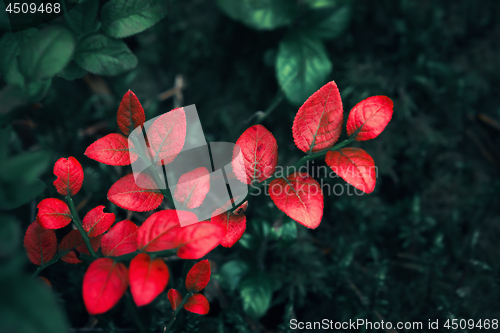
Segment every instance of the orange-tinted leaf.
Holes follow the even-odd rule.
[[[198,259],[204,256],[220,244],[224,236],[224,229],[218,225],[208,222],[200,222],[180,228],[181,232],[178,233],[178,243],[180,246],[176,255],[183,259]]]
[[[123,220],[115,225],[102,237],[101,244],[102,253],[106,256],[119,256],[131,253],[137,250],[137,245],[136,241],[138,228],[136,224],[131,221],[127,220]]]
[[[91,263],[86,272],[83,279],[83,295],[84,303],[88,312],[92,315],[104,313],[109,310],[118,302],[125,292],[128,286],[128,274],[127,269],[124,264],[115,261],[109,258],[99,258]]]
[[[186,136],[186,116],[183,108],[178,108],[164,114],[157,118],[147,130],[147,136],[150,146],[152,155],[156,163],[161,163],[165,165],[173,161],[183,148]]]
[[[61,260],[67,263],[76,264],[81,262],[74,251],[90,255],[82,236],[78,230],[72,230],[62,239],[59,245],[59,253],[61,256]],[[101,242],[101,236],[97,236],[89,239],[93,250],[95,252],[99,249]]]
[[[177,308],[181,303],[183,299],[180,293],[175,289],[170,289],[167,294],[167,296],[169,300],[173,310],[175,311]]]
[[[203,295],[194,293],[188,300],[184,305],[184,309],[193,313],[204,315],[208,313],[210,309],[209,303],[207,299]]]
[[[151,302],[164,290],[168,283],[169,279],[169,271],[167,266],[161,258],[151,260],[151,258],[148,254],[140,253],[131,260],[129,268],[129,280],[133,299],[137,306],[143,306],[148,304]]]
[[[101,205],[96,207],[88,212],[85,216],[83,220],[83,227],[87,232],[90,237],[95,237],[107,231],[115,221],[115,213],[104,213],[105,206]]]
[[[353,135],[359,128],[361,128],[355,139],[357,141],[363,141],[372,139],[378,136],[385,128],[392,118],[393,110],[393,103],[391,99],[385,96],[372,96],[356,104],[350,112],[347,123],[347,132],[349,136]]]
[[[138,157],[137,153],[133,151],[133,146],[129,151],[129,146],[128,139],[122,135],[117,133],[111,133],[99,139],[90,145],[86,150],[84,154],[88,157],[104,164],[116,166],[123,166],[128,165],[136,161]]]
[[[224,231],[224,236],[220,243],[224,247],[231,247],[241,238],[244,233],[246,229],[246,216],[242,212],[245,210],[248,203],[246,202],[235,210],[236,214],[232,213],[227,210],[228,206],[231,203],[226,203],[223,207],[215,211],[212,215],[211,222],[212,222],[222,227]]]
[[[199,207],[202,203],[210,189],[210,178],[209,171],[204,167],[200,167],[198,168],[186,173],[181,176],[176,186],[174,198],[189,209],[193,209]]]
[[[108,200],[120,207],[128,210],[140,212],[148,211],[156,209],[160,205],[163,200],[163,195],[158,189],[151,176],[144,174],[138,175],[137,180],[141,185],[141,188],[137,185],[133,174],[128,174],[115,182],[109,190],[107,196]]]
[[[185,284],[188,291],[195,291],[199,292],[206,287],[210,280],[211,270],[209,261],[206,259],[197,263],[191,268],[186,277]]]
[[[46,278],[45,277],[39,276],[38,279],[42,281],[49,287],[51,288],[52,286],[51,282]]]
[[[57,178],[53,183],[58,193],[64,196],[68,195],[72,196],[78,193],[82,186],[84,176],[82,167],[80,163],[73,157],[67,158],[60,158],[55,164],[53,170],[54,174]]]
[[[124,135],[128,136],[132,130],[139,126],[144,124],[145,120],[145,115],[144,110],[138,99],[134,93],[129,90],[123,97],[120,103],[117,114],[117,120],[118,126]]]
[[[72,219],[71,213],[69,208],[66,203],[59,199],[53,198],[48,198],[41,201],[37,206],[38,210],[37,219],[38,223],[43,227],[49,229],[58,229],[64,227],[70,223]]]
[[[36,222],[31,223],[26,232],[24,238],[24,247],[29,260],[36,265],[41,265],[51,260],[57,252],[57,239],[54,230],[46,229],[44,228]]]
[[[360,190],[366,193],[372,193],[376,184],[376,171],[374,161],[372,157],[362,149],[358,148],[344,148],[337,151],[329,151],[326,155],[326,162],[334,172],[342,178],[348,183]]]
[[[278,160],[278,148],[276,140],[270,131],[261,125],[254,125],[246,130],[237,141],[234,149],[232,165],[234,173],[239,180],[246,184],[250,184],[254,181],[260,182],[271,177],[275,170]],[[242,158],[236,158],[238,153],[242,153]]]
[[[319,226],[323,213],[323,195],[321,187],[319,183],[306,173],[300,172],[296,172],[286,178],[277,178],[270,183],[269,192],[271,198],[278,208],[291,218],[301,224],[308,228],[314,229]]]
[[[338,139],[340,135],[343,118],[343,112],[342,103],[339,91],[336,84],[333,81],[326,84],[307,99],[305,103],[301,106],[295,117],[292,128],[293,132],[294,141],[297,147],[304,152],[317,152],[332,147]]]

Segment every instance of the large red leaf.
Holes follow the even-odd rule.
[[[131,253],[137,250],[137,245],[136,241],[138,228],[136,224],[131,221],[127,220],[123,220],[112,227],[102,238],[101,243],[101,247],[103,255],[108,256],[119,256]]]
[[[73,157],[67,158],[60,158],[55,164],[53,170],[54,174],[57,178],[53,183],[58,193],[64,196],[68,195],[72,196],[78,193],[82,186],[84,176],[82,167],[80,163]]]
[[[86,272],[83,279],[83,298],[87,311],[92,315],[104,313],[109,310],[118,302],[125,292],[128,286],[128,274],[126,266],[109,258],[99,258],[91,263]]]
[[[221,208],[216,210],[212,215],[211,222],[212,222],[222,227],[224,231],[224,236],[220,243],[224,247],[231,247],[241,238],[244,233],[246,229],[246,217],[243,213],[246,207],[249,204],[245,203],[237,209],[232,213],[228,211],[228,203]]]
[[[186,136],[186,116],[183,108],[178,108],[159,116],[147,130],[147,137],[150,145],[152,156],[157,163],[161,163],[165,165],[173,161],[183,148]]]
[[[254,125],[246,130],[237,141],[234,149],[232,165],[234,173],[239,180],[246,184],[250,184],[254,181],[260,182],[271,177],[275,170],[278,160],[278,148],[276,140],[270,131],[261,125]],[[241,152],[242,156],[237,159],[237,154]]]
[[[356,141],[363,141],[372,139],[378,136],[385,128],[392,118],[393,110],[393,103],[391,99],[385,96],[372,96],[356,104],[350,112],[347,123],[347,132],[349,136],[353,135],[359,128],[360,130],[355,138]]]
[[[164,261],[160,258],[153,260],[151,258],[148,254],[140,253],[131,260],[129,268],[129,281],[133,298],[137,306],[143,306],[148,304],[154,300],[159,294],[163,292],[169,281],[169,271],[167,266]]]
[[[156,209],[160,205],[163,200],[163,196],[151,177],[146,174],[141,174],[137,176],[137,181],[142,186],[138,186],[134,177],[134,174],[128,174],[115,182],[109,190],[107,196],[108,200],[120,207],[128,210],[140,212],[148,211]]]
[[[85,216],[83,220],[83,227],[88,233],[89,237],[95,237],[107,231],[115,221],[115,213],[104,213],[105,206],[101,205],[94,208],[88,212]]]
[[[306,173],[300,172],[296,172],[286,178],[278,178],[272,181],[269,188],[270,196],[277,207],[294,220],[308,228],[314,229],[320,225],[323,212],[323,195],[321,187],[319,183]]]
[[[91,254],[88,250],[81,234],[78,230],[72,230],[62,239],[59,245],[59,253],[61,256],[61,260],[67,263],[76,264],[81,262],[78,258],[75,250],[81,253],[89,255]],[[92,249],[95,253],[99,249],[101,242],[101,236],[89,238]]]
[[[174,197],[178,201],[188,209],[193,209],[199,207],[202,203],[210,189],[210,178],[209,171],[204,167],[200,167],[198,168],[186,173],[181,176],[176,186]]]
[[[221,241],[224,236],[224,229],[218,225],[210,222],[199,222],[180,228],[182,230],[178,234],[178,239],[177,240],[180,247],[177,252],[177,256],[183,259],[198,259],[204,256],[221,243]]]
[[[186,276],[185,284],[188,291],[195,291],[199,292],[206,287],[210,280],[211,270],[209,261],[206,259],[195,264],[190,270]]]
[[[71,213],[69,208],[66,203],[59,199],[53,198],[48,198],[41,201],[37,206],[38,210],[37,219],[38,223],[43,227],[49,229],[58,229],[64,227],[70,223],[72,219]]]
[[[132,130],[139,126],[144,124],[145,120],[145,115],[144,110],[138,99],[134,93],[129,90],[123,97],[120,103],[117,114],[117,120],[118,126],[124,135],[128,136]]]
[[[167,296],[169,300],[173,310],[175,311],[180,304],[181,304],[183,299],[180,293],[175,289],[170,289],[167,294]]]
[[[129,147],[128,139],[122,135],[117,133],[111,133],[99,139],[90,145],[86,150],[84,154],[88,157],[104,164],[116,166],[124,166],[135,162],[138,157],[137,153],[133,149],[133,147]]]
[[[31,223],[26,232],[24,238],[24,247],[29,260],[36,265],[41,265],[51,260],[57,252],[57,239],[54,230],[46,229],[41,226],[36,222]]]
[[[304,152],[317,152],[332,147],[338,139],[340,135],[343,118],[343,112],[342,103],[339,91],[336,84],[333,81],[326,84],[307,99],[305,103],[301,106],[296,115],[292,126],[294,141],[297,147]]]
[[[329,151],[326,155],[326,162],[334,172],[342,178],[348,183],[360,190],[366,193],[372,193],[376,184],[376,168],[372,157],[362,149],[358,148],[344,148],[337,151]]]
[[[190,297],[184,305],[184,309],[193,313],[204,315],[208,313],[210,309],[209,303],[207,299],[203,295],[194,293],[191,297]]]

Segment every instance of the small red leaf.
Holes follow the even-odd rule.
[[[210,280],[211,270],[209,261],[206,259],[197,263],[191,268],[186,277],[185,283],[188,291],[195,291],[199,292],[206,287]]]
[[[239,180],[246,184],[250,184],[254,181],[261,182],[271,177],[275,170],[278,160],[278,148],[276,140],[270,131],[261,125],[254,125],[246,130],[237,141],[234,149],[232,165],[234,173]],[[237,158],[238,152],[242,154],[241,158]]]
[[[62,239],[59,245],[59,253],[61,256],[61,260],[67,263],[76,264],[81,262],[78,258],[74,250],[85,254],[90,255],[82,236],[78,230],[72,230]],[[99,237],[90,238],[90,243],[95,253],[98,250],[100,246],[102,236],[97,236]]]
[[[210,309],[209,303],[207,299],[203,295],[199,294],[193,294],[187,301],[184,305],[184,309],[193,313],[204,315],[208,313]]]
[[[139,212],[154,210],[160,205],[163,200],[163,195],[158,189],[151,176],[144,174],[138,175],[137,180],[141,185],[141,187],[137,185],[134,174],[128,174],[114,183],[109,190],[107,196],[108,200],[120,207],[129,210]]]
[[[117,122],[118,126],[124,135],[128,136],[132,130],[139,126],[143,125],[145,121],[145,115],[144,110],[138,99],[134,93],[129,90],[123,97],[120,103],[117,114]]]
[[[128,286],[128,274],[126,266],[109,258],[99,258],[91,263],[86,272],[83,279],[83,295],[84,303],[89,314],[94,315],[103,313],[109,310],[118,302],[125,292]]]
[[[58,229],[64,227],[70,223],[72,219],[71,213],[69,208],[66,203],[59,199],[53,198],[48,198],[43,200],[37,205],[38,211],[37,220],[40,225],[45,228],[50,229]]]
[[[133,146],[129,151],[129,143],[127,138],[120,134],[116,133],[111,133],[99,139],[90,145],[86,150],[84,154],[88,157],[99,162],[109,165],[118,166],[124,166],[135,162],[138,157],[137,153],[133,151]]]
[[[85,216],[83,220],[83,227],[88,233],[89,237],[95,237],[107,231],[115,221],[115,213],[104,213],[105,206],[101,205],[96,207],[88,212]]]
[[[161,163],[165,165],[173,161],[183,148],[186,136],[186,116],[183,108],[178,108],[159,116],[147,130],[147,136],[153,158],[156,163]]]
[[[60,158],[55,164],[53,170],[54,174],[57,178],[53,183],[58,193],[64,196],[68,195],[72,196],[78,193],[82,186],[84,176],[82,167],[80,163],[73,157],[67,158]]]
[[[296,115],[292,126],[294,141],[297,147],[304,152],[317,152],[332,147],[338,139],[340,135],[343,118],[343,111],[341,97],[336,84],[332,81],[325,85],[308,98],[305,103],[301,106]]]
[[[362,149],[358,148],[344,148],[337,151],[329,151],[326,155],[326,162],[331,169],[348,183],[360,190],[366,193],[372,193],[376,184],[376,169],[374,161],[372,157]]]
[[[180,293],[175,289],[170,289],[167,294],[167,296],[169,300],[173,310],[175,311],[177,308],[181,303],[183,299]]]
[[[306,173],[300,172],[296,172],[286,178],[278,178],[272,181],[269,188],[270,196],[277,207],[294,220],[308,228],[314,229],[319,226],[323,213],[323,195],[321,187],[319,183]]]
[[[132,296],[137,306],[143,306],[148,304],[151,302],[164,290],[168,283],[169,279],[169,271],[167,266],[161,258],[151,260],[151,258],[148,254],[140,253],[131,260],[129,268],[129,278]]]
[[[24,247],[29,260],[36,265],[43,265],[53,258],[57,251],[57,239],[54,230],[46,229],[44,228],[36,222],[32,222],[26,231],[24,238]]]
[[[347,123],[347,132],[349,136],[353,135],[359,128],[361,130],[356,136],[355,141],[363,141],[372,139],[378,136],[385,128],[392,118],[393,112],[393,103],[391,99],[385,96],[372,96],[356,104],[350,112]]]
[[[127,220],[123,220],[112,227],[102,238],[101,243],[101,247],[103,255],[108,256],[119,256],[131,253],[137,250],[137,245],[136,241],[138,228],[136,224],[131,221]]]
[[[186,173],[181,176],[176,186],[174,197],[178,201],[188,209],[193,209],[199,207],[202,203],[210,189],[210,178],[209,171],[204,167],[200,167],[198,168]]]
[[[51,283],[47,278],[40,276],[38,276],[38,279],[44,283],[49,287],[52,288],[52,284]]]
[[[212,222],[222,227],[224,231],[224,236],[220,244],[224,247],[231,247],[241,238],[244,233],[246,229],[246,218],[243,212],[248,204],[247,202],[242,205],[235,210],[238,214],[235,214],[228,211],[229,206],[230,202],[229,202],[221,208],[215,211],[212,215],[211,222]]]
[[[224,229],[218,225],[208,222],[200,222],[180,228],[181,232],[178,233],[177,241],[180,246],[176,255],[183,259],[198,259],[204,256],[220,244],[224,236]]]

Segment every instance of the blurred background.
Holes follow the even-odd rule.
[[[123,0],[69,2],[69,13],[34,28],[12,33],[5,24],[0,43],[0,282],[0,321],[17,320],[37,329],[18,332],[56,332],[55,327],[71,327],[74,332],[129,332],[135,329],[121,302],[105,315],[90,318],[83,305],[80,288],[87,264],[71,265],[59,262],[41,273],[53,284],[50,293],[28,277],[37,267],[28,263],[22,244],[23,233],[36,216],[36,204],[45,197],[56,197],[52,167],[57,158],[72,156],[81,161],[85,175],[83,189],[74,199],[81,215],[98,204],[117,215],[117,221],[128,218],[140,225],[149,214],[129,214],[106,200],[107,189],[119,178],[129,172],[129,167],[109,167],[83,156],[86,147],[108,133],[117,132],[116,113],[121,97],[130,89],[140,98],[148,120],[178,106],[196,105],[208,141],[235,142],[245,129],[260,122],[277,137],[280,166],[291,165],[303,155],[293,144],[291,127],[295,113],[308,96],[330,80],[337,82],[346,114],[360,100],[373,95],[386,95],[394,101],[394,118],[377,139],[359,144],[374,158],[379,173],[374,193],[361,196],[344,194],[325,196],[324,220],[316,230],[309,230],[290,220],[263,195],[251,200],[247,213],[247,232],[233,248],[217,248],[208,255],[212,263],[212,280],[205,292],[212,308],[206,317],[184,312],[175,325],[181,332],[286,332],[291,318],[306,321],[363,319],[394,322],[458,319],[499,319],[500,275],[500,205],[500,1],[361,0],[193,0],[130,2],[137,10],[154,4],[156,16],[121,24],[110,9]],[[165,293],[138,312],[154,332],[160,332],[172,313]],[[168,263],[173,276],[168,288],[180,286],[187,270],[182,260]],[[324,177],[323,183],[345,185],[342,179]],[[314,167],[324,166],[324,161],[316,161]],[[66,231],[58,231],[59,241]]]

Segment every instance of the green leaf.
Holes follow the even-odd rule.
[[[328,76],[332,70],[332,66],[325,49],[321,41],[306,35],[300,34],[294,34],[287,37],[281,41],[276,61],[276,73],[278,81],[287,98],[292,104],[299,105],[305,102],[305,100],[323,85],[325,84]]]
[[[22,183],[20,184],[6,183],[0,182],[0,209],[4,209],[8,210],[13,209],[25,204],[39,195],[45,190],[46,186],[44,182],[40,180],[36,180],[32,183],[26,184]]]
[[[69,30],[59,26],[54,25],[37,32],[31,36],[21,48],[19,58],[20,69],[25,78],[32,80],[39,80],[50,79],[62,70],[70,61],[74,51],[75,46],[75,42],[73,37]]]
[[[278,240],[280,240],[284,242],[290,242],[296,240],[297,236],[297,223],[291,219],[286,218],[283,222],[282,225],[272,229],[270,236],[271,236],[271,239]]]
[[[227,284],[230,290],[236,290],[242,278],[246,275],[249,270],[248,264],[241,260],[231,260],[233,261],[226,262],[220,269],[218,273],[223,284]]]
[[[241,283],[240,288],[240,293],[243,304],[243,311],[252,318],[256,320],[263,316],[267,311],[270,305],[272,297],[272,285],[268,277],[263,273],[259,273],[250,276]]]
[[[19,251],[22,235],[19,222],[11,215],[6,215],[2,214],[0,217],[0,259],[3,260],[8,257],[12,256],[18,249]]]
[[[7,182],[17,182],[19,178],[25,183],[30,183],[38,179],[41,174],[47,170],[50,162],[50,153],[43,151],[39,151],[37,152],[30,152],[21,154],[11,158],[0,166],[0,180]]]
[[[351,9],[350,2],[346,3],[340,4],[338,6],[329,8],[311,11],[307,14],[304,20],[305,21],[303,29],[300,31],[310,34],[315,37],[326,39],[331,39],[339,37],[346,29],[351,19]]]
[[[84,69],[94,74],[107,75],[117,75],[136,67],[137,63],[137,59],[124,42],[120,40],[113,39],[104,35],[99,34],[95,34],[87,37],[78,44],[75,56],[76,63]]]
[[[163,0],[111,0],[103,6],[101,11],[102,27],[104,32],[111,37],[122,38],[136,34],[145,30],[156,24],[166,16],[169,5],[169,1]]]
[[[239,21],[252,28],[260,30],[272,30],[292,23],[297,13],[297,6],[293,1],[287,0],[240,0],[236,1],[232,0],[217,0],[218,4],[224,13],[233,19]]]
[[[19,70],[19,65],[17,57],[19,53],[20,43],[19,39],[14,33],[8,32],[1,37],[0,42],[0,50],[3,50],[0,53],[0,72],[3,76],[6,82],[13,84],[20,85],[24,84],[24,78]]]
[[[80,0],[76,6],[70,10],[65,14],[65,18],[68,22],[68,24],[78,35],[90,33],[97,29],[98,25],[96,21],[99,5],[99,0]]]
[[[70,81],[81,78],[88,72],[79,66],[76,62],[72,61],[64,70],[57,75],[58,76],[65,79]]]

